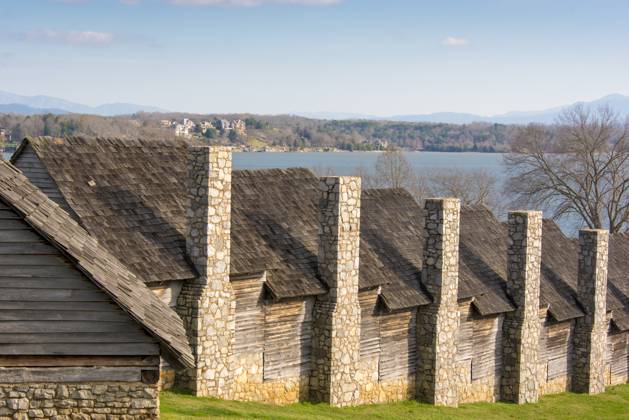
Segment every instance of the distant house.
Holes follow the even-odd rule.
[[[179,124],[180,123],[175,123],[175,136],[187,138],[191,138],[192,134],[196,127],[196,124],[191,120],[187,118],[183,118],[183,123]]]
[[[175,124],[175,136],[180,137],[190,137],[190,133],[188,127],[182,124]]]
[[[135,419],[155,418],[159,415],[158,384],[160,377],[160,356],[179,368],[192,365],[193,359],[181,319],[144,286],[144,282],[130,271],[67,213],[35,186],[18,170],[7,162],[0,162],[0,307],[0,395],[5,403],[0,406],[0,416],[16,418],[48,418],[78,416],[122,416]]]
[[[11,134],[10,130],[2,128],[0,128],[0,143],[4,143],[11,142],[12,140]]]
[[[238,134],[242,135],[246,134],[246,123],[242,120],[238,119],[234,120],[218,119],[213,122],[213,126],[217,129],[223,132],[234,131]]]
[[[542,221],[539,214],[515,213],[508,224],[497,219],[484,207],[459,207],[455,199],[434,199],[421,206],[403,189],[360,190],[360,181],[353,177],[317,177],[307,169],[232,170],[231,153],[224,147],[203,147],[195,141],[69,138],[26,138],[11,161],[58,206],[114,259],[167,305],[153,307],[158,314],[176,311],[186,331],[195,366],[178,372],[176,382],[199,395],[280,403],[310,400],[340,405],[385,402],[416,398],[448,405],[474,401],[533,401],[538,395],[569,390],[598,392],[606,385],[629,381],[629,237],[613,235],[610,240],[609,265],[605,264],[604,232],[587,231],[580,244],[564,236],[552,221]],[[169,324],[168,332],[176,335],[181,342],[181,328]],[[608,267],[607,283],[603,283],[603,271],[586,267]],[[171,371],[164,360],[163,375]],[[531,290],[524,299],[521,290]]]
[[[213,129],[217,129],[216,128],[212,122],[207,121],[203,121],[202,123],[201,121],[201,130],[202,134],[205,134],[207,130]]]

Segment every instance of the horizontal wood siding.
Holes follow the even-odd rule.
[[[4,203],[0,201],[0,355],[153,355],[159,354],[158,344],[126,313],[122,310],[102,291],[88,279],[63,255],[48,243]]]
[[[538,364],[541,365],[547,364],[548,360],[547,347],[547,328],[546,317],[540,319],[539,346],[538,353]]]
[[[500,376],[502,365],[502,326],[503,316],[488,316],[487,317],[475,316],[473,321],[472,346],[472,381],[492,376]]]
[[[546,335],[545,358],[548,364],[547,380],[568,375],[570,370],[572,347],[572,335],[573,325],[572,321],[557,322],[547,321],[545,328]]]
[[[457,332],[457,361],[461,361],[471,360],[473,355],[473,339],[472,341],[473,334],[474,322],[472,312],[471,304],[459,305],[460,319],[459,328]]]
[[[629,332],[625,331],[609,335],[608,336],[608,345],[610,357],[610,370],[615,379],[622,378],[629,379]]]
[[[73,367],[51,368],[8,368],[0,367],[0,383],[10,383],[14,384],[25,383],[52,383],[75,382],[138,382],[142,381],[144,369],[137,367]],[[158,366],[152,370],[158,377]]]
[[[264,313],[263,290],[263,283],[261,278],[232,281],[231,283],[236,297],[235,338],[234,352],[236,356],[248,353],[260,353],[264,351],[264,333],[265,329],[264,324],[265,317]]]
[[[21,170],[28,179],[51,199],[70,214],[78,222],[78,218],[63,196],[60,190],[48,171],[39,159],[29,143],[22,151],[15,161],[14,165]]]
[[[381,315],[379,321],[380,325],[381,345],[381,350],[379,366],[379,380],[383,381],[407,376],[415,373],[416,369],[417,348],[416,337],[416,310],[406,310]]]
[[[376,306],[378,295],[376,290],[359,291],[359,302],[361,310],[361,332],[360,355],[361,359],[378,357],[380,353],[380,334],[379,319]]]
[[[312,343],[312,313],[315,299],[310,297],[303,300],[299,299],[270,303],[265,306],[264,339],[264,380],[271,380],[283,378],[292,378],[305,375],[309,372]]]

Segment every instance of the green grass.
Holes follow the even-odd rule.
[[[246,141],[249,146],[257,148],[261,148],[267,146],[267,143],[258,138],[254,137],[247,137]]]
[[[604,419],[629,419],[629,385],[621,385],[609,388],[604,394],[593,396],[579,394],[567,393],[545,396],[536,404],[517,405],[504,403],[481,403],[465,404],[456,409],[436,407],[411,401],[389,404],[371,405],[349,408],[332,408],[324,404],[299,403],[281,407],[256,403],[224,401],[208,398],[199,398],[178,392],[161,392],[161,411],[163,419],[197,419],[201,418],[224,419],[246,418],[251,419],[301,419],[305,420],[322,419],[450,419],[481,419],[485,420],[502,419]]]

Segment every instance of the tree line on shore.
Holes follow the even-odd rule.
[[[181,120],[188,118],[196,122],[216,119],[245,120],[247,128],[246,134],[225,133],[204,137],[199,131],[198,136],[211,143],[240,145],[263,144],[272,147],[280,147],[296,150],[312,148],[324,148],[361,151],[381,150],[392,147],[406,150],[447,151],[501,152],[506,150],[509,139],[518,127],[498,124],[476,123],[466,125],[355,120],[342,121],[330,120],[318,120],[286,115],[274,116],[262,116],[245,114],[213,115],[140,113],[127,116],[107,117],[78,114],[55,115],[51,114],[28,116],[9,114],[0,115],[0,126],[15,140],[30,136],[48,135],[55,136],[144,137],[175,138],[174,130],[161,125],[162,119]]]

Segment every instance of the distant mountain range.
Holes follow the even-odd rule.
[[[580,103],[587,107],[596,108],[607,105],[624,117],[629,116],[629,96],[618,94],[612,94],[593,101],[576,103],[538,111],[516,111],[490,116],[484,116],[466,113],[444,112],[428,114],[416,114],[387,116],[379,116],[363,114],[335,112],[305,112],[293,114],[308,118],[334,120],[379,120],[409,122],[447,123],[456,124],[467,124],[475,122],[483,122],[509,124],[546,123],[553,123],[564,109]],[[105,104],[93,107],[53,97],[40,95],[34,96],[26,96],[0,91],[0,113],[12,113],[24,115],[32,115],[48,113],[57,114],[79,113],[106,116],[127,115],[139,112],[169,112],[158,107],[128,103],[115,103]]]
[[[34,96],[25,96],[3,91],[0,91],[0,113],[12,113],[24,115],[31,115],[48,113],[57,114],[66,114],[70,113],[91,114],[105,116],[126,115],[142,111],[147,112],[168,112],[165,110],[157,107],[127,103],[115,103],[105,104],[93,107],[53,97],[40,95]]]
[[[428,114],[397,115],[386,117],[372,115],[328,112],[310,113],[297,113],[296,115],[311,118],[336,120],[351,119],[384,120],[389,121],[467,124],[475,122],[483,122],[507,124],[526,124],[534,122],[548,124],[555,122],[558,117],[565,109],[578,104],[594,109],[607,105],[624,118],[629,116],[629,96],[618,94],[611,94],[596,100],[587,102],[580,102],[538,111],[516,111],[490,116],[484,116],[466,113],[443,112]]]

